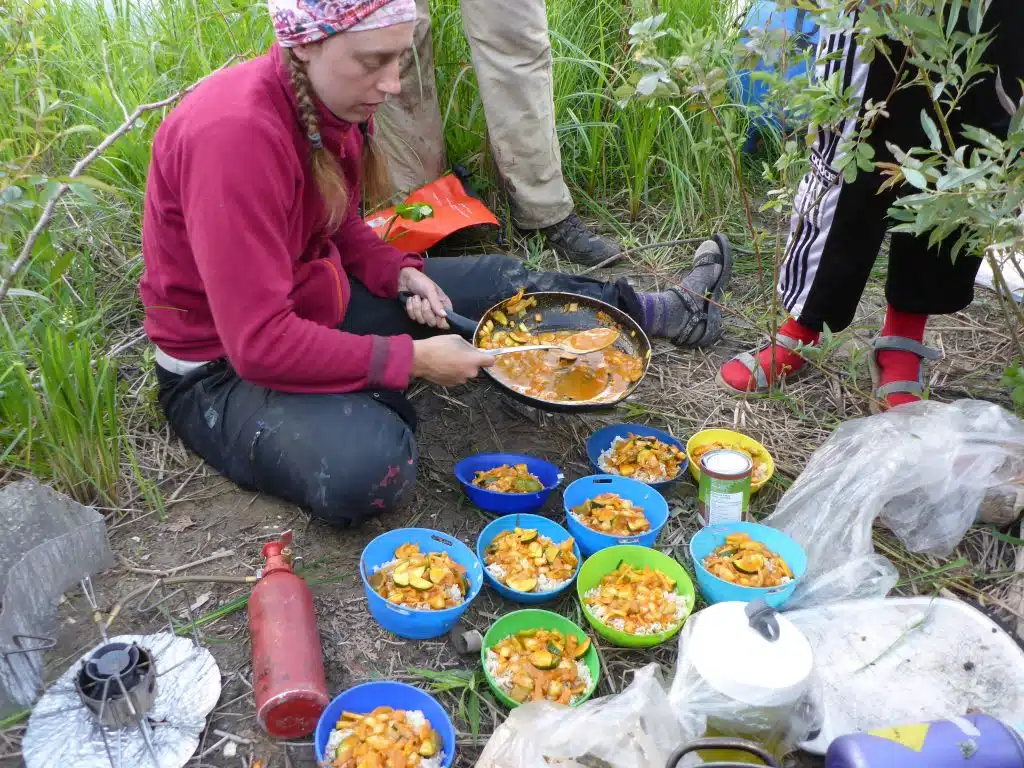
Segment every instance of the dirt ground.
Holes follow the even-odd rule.
[[[511,402],[485,380],[449,392],[419,385],[411,395],[420,415],[421,463],[414,501],[402,512],[341,533],[312,520],[297,508],[239,489],[206,468],[166,434],[152,437],[164,447],[159,462],[171,478],[163,486],[171,504],[165,522],[143,509],[111,521],[111,539],[122,565],[94,579],[99,605],[108,609],[121,597],[155,578],[139,571],[175,568],[228,548],[232,554],[186,572],[249,575],[259,566],[261,545],[288,528],[295,530],[295,546],[312,580],[328,580],[314,589],[322,647],[331,693],[371,679],[405,679],[425,684],[410,668],[479,670],[477,660],[459,658],[448,642],[405,642],[381,630],[368,614],[358,567],[360,552],[373,537],[386,530],[406,526],[431,527],[455,536],[473,549],[477,535],[489,519],[466,502],[451,472],[455,461],[469,454],[494,450],[530,453],[552,460],[564,470],[567,482],[589,473],[584,447],[587,434],[607,422],[638,421],[669,428],[682,438],[705,426],[737,426],[765,443],[777,460],[778,478],[755,498],[755,512],[767,512],[837,421],[867,414],[867,403],[857,390],[868,386],[863,365],[856,376],[811,375],[773,399],[740,404],[714,389],[713,374],[722,361],[757,342],[755,313],[729,318],[726,338],[711,352],[684,351],[656,344],[652,371],[630,402],[611,413],[582,416],[543,413]],[[224,691],[192,766],[249,766],[261,759],[263,768],[314,765],[309,745],[283,745],[264,738],[256,725],[250,682],[250,650],[244,610],[201,626],[201,638],[220,664]],[[997,386],[1002,342],[988,332],[994,325],[995,303],[983,298],[971,311],[936,322],[929,339],[947,350],[948,358],[932,369],[932,397],[949,400],[967,395],[1001,397]],[[97,640],[84,595],[70,593],[61,607],[61,643],[48,659],[51,679]],[[696,487],[687,477],[667,492],[673,515],[658,545],[684,562],[683,547],[696,527]],[[649,652],[626,651],[600,645],[604,666],[599,695],[621,690],[631,671],[655,659],[671,670],[675,643]],[[248,587],[198,584],[166,601],[178,624],[184,625],[184,606],[203,616],[247,592]],[[473,766],[487,735],[505,714],[485,698],[478,738],[472,735],[466,718],[456,717],[460,737],[456,766]],[[485,588],[467,613],[465,622],[483,632],[497,617],[517,608]],[[115,627],[118,632],[157,630],[167,619],[127,608]],[[234,757],[226,757],[215,729],[249,741]],[[861,329],[878,326],[878,296],[865,305]],[[740,278],[730,304],[744,307],[744,292],[755,289]],[[549,608],[578,617],[578,607],[568,598]],[[557,492],[544,511],[557,520],[562,515]],[[834,356],[838,368],[851,358],[842,348]],[[446,694],[440,699],[456,714],[456,699]],[[853,347],[870,333],[847,337]]]

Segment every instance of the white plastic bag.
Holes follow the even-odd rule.
[[[897,582],[897,571],[887,559],[873,553],[872,525],[876,519],[891,529],[909,551],[948,555],[975,521],[981,503],[989,490],[1024,483],[1024,423],[995,404],[971,399],[948,404],[926,401],[900,407],[878,415],[842,424],[816,453],[766,523],[787,533],[807,550],[809,569],[785,607],[789,610],[853,599],[885,596]]]
[[[673,750],[700,734],[684,732],[671,711],[658,664],[649,664],[635,672],[633,682],[621,693],[592,700],[575,709],[544,702],[529,703],[516,708],[490,738],[477,764],[477,768],[582,768],[597,765],[607,768],[648,768],[664,766]]]

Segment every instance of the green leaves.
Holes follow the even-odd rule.
[[[629,33],[632,38],[637,38],[649,36],[655,34],[659,36],[664,35],[664,32],[657,33],[658,29],[667,17],[667,14],[663,13],[637,22],[630,27]]]
[[[963,7],[961,0],[954,0],[954,2],[950,3],[950,9],[947,21],[945,33],[947,37],[951,37],[953,35]]]
[[[410,668],[409,673],[425,680],[432,691],[438,693],[449,693],[457,699],[457,712],[469,725],[470,731],[474,738],[479,735],[481,722],[481,690],[484,686],[482,674],[468,670],[455,670],[437,671],[424,668]]]
[[[972,168],[956,167],[952,168],[946,175],[940,177],[936,183],[936,189],[939,191],[955,190],[965,185],[976,182],[984,178],[990,170],[991,165],[987,163],[980,166]]]
[[[942,146],[939,131],[935,123],[927,113],[927,110],[923,109],[920,114],[921,123],[925,133],[929,140],[931,148],[935,151],[940,151]]]
[[[425,203],[408,203],[395,206],[395,215],[399,218],[415,222],[419,222],[434,216],[434,211],[432,205]]]
[[[1024,366],[1020,360],[1016,360],[1006,370],[1000,381],[1000,385],[1008,389],[1013,403],[1018,414],[1024,413]]]
[[[984,15],[987,11],[991,3],[991,0],[970,0],[968,12],[968,20],[971,33],[975,35],[979,34],[981,27]]]
[[[908,183],[920,190],[925,190],[928,186],[927,180],[923,173],[916,169],[905,166],[901,166],[900,169]]]

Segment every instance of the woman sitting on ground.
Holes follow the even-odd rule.
[[[160,402],[175,433],[208,463],[240,485],[285,499],[336,525],[348,525],[374,512],[392,510],[413,486],[416,473],[415,412],[404,395],[414,377],[449,386],[465,383],[494,359],[447,330],[446,309],[474,318],[524,285],[527,291],[568,291],[603,300],[628,312],[647,332],[685,346],[707,346],[721,335],[721,316],[713,302],[720,297],[732,269],[728,243],[721,235],[698,248],[694,269],[679,286],[660,293],[637,293],[624,281],[605,283],[581,277],[528,271],[519,260],[500,255],[425,260],[385,244],[360,217],[360,182],[372,189],[382,178],[367,125],[384,98],[399,91],[399,58],[413,43],[414,0],[269,0],[278,42],[267,55],[213,75],[180,103],[156,132],[146,195],[143,234],[145,272],[140,284],[147,334],[155,345]],[[403,309],[396,297],[401,290],[414,295]]]

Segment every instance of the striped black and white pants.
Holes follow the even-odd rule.
[[[785,309],[803,325],[820,331],[825,324],[835,332],[850,325],[888,228],[893,225],[886,212],[896,198],[915,191],[908,186],[880,193],[881,174],[860,172],[853,184],[846,184],[836,169],[840,144],[854,132],[857,123],[852,119],[842,125],[819,131],[811,156],[811,169],[800,183],[778,287]],[[951,255],[957,232],[930,249],[926,237],[893,232],[890,243],[886,291],[887,302],[899,311],[918,314],[946,314],[959,311],[971,304],[980,257],[963,254],[954,262]],[[996,35],[983,59],[994,71],[968,92],[949,125],[960,142],[959,129],[965,125],[978,126],[1005,138],[1010,118],[999,103],[995,88],[995,67],[999,67],[1006,92],[1017,102],[1022,92],[1017,78],[1024,78],[1024,0],[993,0],[983,27]],[[852,87],[861,99],[861,115],[867,101],[887,101],[895,78],[893,68],[883,55],[876,55],[870,64],[864,63],[852,34],[822,32],[815,76],[826,79],[839,73],[845,89]],[[924,87],[916,86],[897,92],[888,102],[888,116],[879,119],[870,138],[877,161],[895,162],[885,142],[904,148],[928,145],[919,113],[931,105]],[[904,51],[896,45],[889,59],[898,64],[903,58]],[[966,29],[966,7],[959,20]]]

